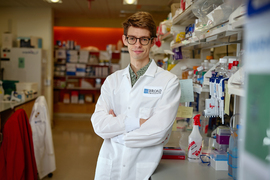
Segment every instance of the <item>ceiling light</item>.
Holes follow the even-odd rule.
[[[123,4],[133,5],[137,5],[137,0],[123,0]]]
[[[49,3],[62,3],[62,0],[45,0]]]

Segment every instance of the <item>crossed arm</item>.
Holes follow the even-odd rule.
[[[116,116],[113,110],[111,108],[109,111],[109,114],[113,116],[113,117],[117,117]],[[140,126],[148,120],[146,119],[144,119],[140,118]]]

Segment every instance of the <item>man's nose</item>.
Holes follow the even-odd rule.
[[[138,40],[136,41],[135,46],[140,47],[142,46],[140,42],[140,39],[136,39]]]

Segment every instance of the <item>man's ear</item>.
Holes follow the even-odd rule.
[[[122,40],[125,46],[128,46],[127,39],[126,41],[126,36],[124,35],[122,35]]]
[[[151,41],[151,47],[153,47],[155,43],[155,39],[157,38],[153,38]]]

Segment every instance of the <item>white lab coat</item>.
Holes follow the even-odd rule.
[[[36,159],[37,169],[39,174],[39,178],[41,179],[56,169],[55,160],[54,148],[53,144],[52,135],[51,129],[50,118],[47,105],[46,100],[44,96],[39,96],[36,100],[34,105],[32,111],[30,118],[30,123],[32,130],[33,141],[35,158]]]
[[[175,119],[180,100],[180,84],[178,78],[171,73],[157,66],[153,59],[150,65],[144,75],[139,78],[132,88],[130,80],[129,66],[122,70],[118,71],[107,77],[101,89],[101,94],[97,102],[95,111],[91,119],[95,133],[104,139],[99,155],[96,169],[95,180],[148,180],[156,168],[162,156],[163,145],[170,135],[172,125]],[[148,119],[143,125],[132,131],[127,131],[126,122],[135,123],[139,122],[139,118]],[[111,108],[117,116],[115,117],[108,114]]]

